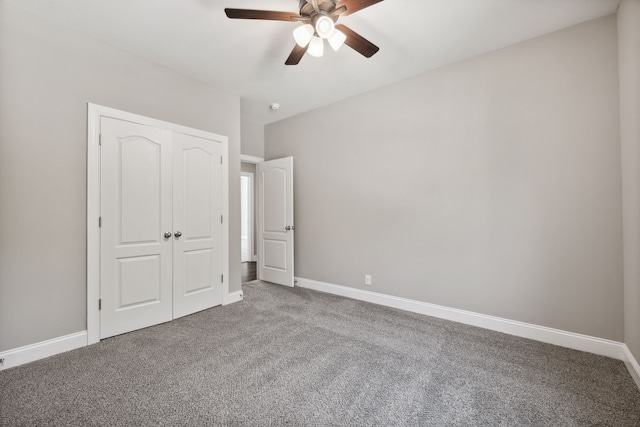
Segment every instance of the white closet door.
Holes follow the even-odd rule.
[[[100,314],[100,337],[104,338],[171,320],[172,316],[172,237],[165,237],[165,233],[172,233],[172,132],[116,119],[101,118],[101,268],[100,275],[102,307]]]
[[[174,133],[174,192],[173,219],[174,223],[173,248],[174,271],[173,276],[173,308],[174,318],[183,316],[218,305],[222,303],[222,168],[221,164],[222,154],[222,143],[181,133]]]

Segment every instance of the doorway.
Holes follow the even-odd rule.
[[[242,222],[246,224],[241,243],[243,247],[243,260],[241,264],[242,284],[258,279],[287,286],[294,286],[294,247],[293,184],[293,157],[288,157],[266,161],[260,158],[241,155],[241,174],[253,174],[253,197],[248,196],[250,192],[249,177],[241,180],[241,192],[245,194],[241,202]],[[250,229],[255,244],[250,244]],[[251,213],[254,221],[252,225],[250,219]],[[254,209],[248,209],[252,202]],[[252,261],[243,261],[252,257]],[[251,255],[250,246],[254,247]]]
[[[254,260],[254,204],[254,173],[241,171],[241,262],[253,262]]]
[[[241,155],[241,175],[240,179],[241,197],[241,283],[246,283],[257,279],[256,266],[257,257],[256,238],[256,183],[256,166],[264,159],[250,156]]]

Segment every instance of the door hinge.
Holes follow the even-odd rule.
[[[221,215],[221,223],[223,223],[223,215]]]
[[[98,220],[99,224],[99,228],[101,228],[102,224],[102,219],[103,218],[99,217],[99,222]]]
[[[221,155],[220,160],[220,164],[223,164],[223,158]]]
[[[225,275],[221,274],[221,281],[223,284],[224,280],[224,276]]]
[[[102,136],[103,135],[99,134],[99,145],[102,145]]]
[[[99,302],[98,307],[100,311],[101,309],[101,304],[102,306],[101,301],[103,300],[99,299]]]

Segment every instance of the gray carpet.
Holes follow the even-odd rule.
[[[303,289],[254,282],[244,286],[245,301],[211,309],[168,323],[108,339],[97,344],[0,372],[0,425],[125,425],[342,426],[640,426],[640,393],[622,362],[486,330]]]

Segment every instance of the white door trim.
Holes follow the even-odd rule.
[[[241,162],[253,164],[257,164],[264,161],[264,158],[263,158],[252,156],[241,154],[240,158]]]
[[[223,290],[223,305],[238,299],[229,293],[229,179],[228,156],[228,137],[130,113],[94,104],[88,103],[87,140],[87,344],[99,343],[100,337],[100,315],[98,305],[100,294],[100,234],[98,221],[100,216],[100,121],[101,117],[108,117],[160,128],[218,141],[222,144],[222,154],[223,158],[222,171],[222,211],[224,220],[222,232],[222,245],[223,249],[222,258]]]

